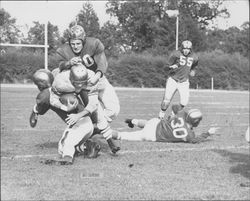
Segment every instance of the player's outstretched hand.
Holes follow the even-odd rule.
[[[191,70],[189,74],[190,74],[191,77],[194,77],[195,75],[195,71],[193,70]]]
[[[218,130],[219,132],[220,127],[211,127],[208,131],[209,134],[212,135],[218,135]]]
[[[169,68],[174,69],[178,68],[178,65],[176,64],[172,64],[174,65],[170,65]]]

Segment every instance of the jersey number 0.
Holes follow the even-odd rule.
[[[94,63],[94,59],[89,55],[87,54],[82,57],[83,62],[87,68],[88,67],[89,67],[93,65]]]

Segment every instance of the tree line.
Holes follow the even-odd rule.
[[[169,54],[175,49],[175,36],[176,18],[169,16],[165,10],[179,9],[179,43],[183,40],[188,39],[192,41],[193,45],[193,50],[199,54],[200,58],[200,65],[197,76],[191,83],[193,87],[207,88],[207,77],[215,77],[218,81],[216,87],[226,89],[248,89],[249,75],[245,76],[249,66],[249,21],[242,24],[241,28],[233,27],[223,30],[216,27],[211,27],[212,21],[217,17],[230,17],[227,9],[223,7],[223,1],[219,0],[215,1],[176,0],[168,0],[121,1],[109,0],[106,6],[106,13],[115,18],[116,22],[108,21],[101,27],[97,16],[91,3],[87,2],[83,4],[81,9],[77,15],[72,17],[72,21],[68,27],[70,27],[76,23],[83,26],[86,32],[87,36],[99,38],[103,43],[105,47],[105,51],[109,61],[109,70],[107,74],[114,85],[134,86],[143,87],[163,87],[168,71],[166,67]],[[1,20],[1,43],[9,43],[44,44],[44,25],[39,22],[34,22],[34,26],[29,29],[28,37],[22,37],[20,30],[19,31],[15,20],[11,15],[1,7],[0,14],[3,18]],[[49,68],[52,69],[56,67],[53,57],[54,52],[59,46],[67,41],[67,29],[60,36],[58,27],[48,22]],[[18,55],[14,56],[21,59],[21,54],[26,54],[26,60],[30,52],[36,56],[41,55],[41,50],[34,48],[19,48]],[[10,66],[1,62],[1,70],[4,74],[0,76],[2,82],[12,78],[6,78],[6,67],[10,75]],[[43,67],[42,56],[40,65],[29,68],[28,72],[24,71],[30,75],[35,69]],[[6,54],[0,56],[4,57],[8,54],[18,54],[10,48],[5,48]],[[223,83],[222,82],[226,77],[227,81]],[[149,65],[148,68],[141,65]],[[151,62],[146,60],[151,58]],[[219,68],[220,76],[217,72]],[[119,74],[123,74],[122,78]]]

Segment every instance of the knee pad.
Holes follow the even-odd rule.
[[[168,108],[170,104],[170,100],[163,100],[161,104],[161,109],[162,111],[166,111]]]

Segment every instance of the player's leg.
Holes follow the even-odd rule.
[[[95,111],[96,118],[96,122],[97,128],[98,128],[100,132],[106,140],[113,154],[120,150],[120,147],[116,145],[116,144],[112,138],[112,133],[113,131],[110,126],[105,116],[104,117],[104,112],[102,107],[99,103],[97,111]]]
[[[99,100],[103,106],[104,110],[104,113],[107,118],[108,121],[110,122],[116,118],[120,111],[120,105],[119,100],[114,88],[104,76],[99,82],[98,84],[99,92],[98,96]]]
[[[156,141],[156,129],[158,124],[160,120],[161,119],[155,118],[153,118],[146,122],[145,126],[142,130],[138,131],[130,132],[119,132],[113,133],[113,138],[116,139],[122,140],[137,141]]]
[[[63,135],[58,144],[58,153],[61,154],[62,158],[62,159],[66,157],[66,158],[70,158],[69,162],[71,161],[73,164],[73,159],[76,149],[75,151],[75,146],[79,144],[79,142],[85,142],[91,135],[93,131],[93,125],[90,118],[89,117],[85,117],[80,120],[71,128],[67,127],[63,134]]]
[[[29,119],[30,125],[31,127],[35,127],[37,123],[38,119],[38,115],[42,115],[46,113],[50,108],[50,102],[49,104],[50,95],[49,90],[48,88],[41,91],[40,92],[37,96],[36,99],[36,103],[33,108]]]
[[[173,78],[169,77],[166,82],[166,85],[164,93],[163,99],[161,103],[161,110],[159,115],[162,119],[164,116],[165,112],[168,108],[173,97],[175,92],[176,92],[177,87],[177,83]]]
[[[128,124],[128,127],[133,128],[135,126],[139,127],[140,128],[144,128],[145,124],[146,126],[147,120],[141,119],[126,119],[125,122],[126,123]]]
[[[186,81],[182,83],[178,83],[178,89],[180,96],[180,104],[183,108],[184,107],[188,104],[189,100],[190,93],[189,90],[189,81]]]

